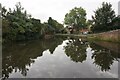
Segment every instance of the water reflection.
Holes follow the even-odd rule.
[[[73,38],[69,39],[69,42],[67,42],[67,46],[63,47],[65,48],[65,52],[67,56],[71,58],[71,60],[72,60],[76,62],[81,62],[81,63],[86,60],[87,55],[86,52],[87,45],[88,45],[86,41],[82,42],[84,41],[80,41],[82,40],[78,38]]]
[[[67,46],[65,46],[65,52],[67,56],[71,58],[72,61],[77,62],[81,62],[81,63],[86,60],[87,54],[87,52],[86,52],[88,48],[92,49],[90,50],[92,54],[91,59],[95,59],[94,60],[93,64],[98,65],[96,66],[100,67],[101,71],[109,71],[111,66],[112,65],[114,61],[118,61],[119,59],[118,53],[114,53],[117,52],[117,51],[110,50],[106,48],[102,47],[101,46],[96,44],[92,42],[93,43],[89,42],[85,41],[87,40],[82,40],[78,38],[71,38],[67,44]],[[105,43],[104,41],[103,45]]]
[[[43,53],[44,51],[49,50],[50,54],[53,54],[56,48],[58,48],[58,45],[61,45],[64,49],[64,54],[66,54],[71,60],[77,64],[78,62],[82,63],[87,61],[87,56],[88,56],[92,59],[89,61],[93,60],[92,68],[94,66],[93,64],[97,65],[97,67],[99,67],[101,71],[107,71],[111,70],[111,65],[113,65],[114,61],[118,61],[120,57],[118,55],[118,53],[117,53],[112,50],[105,48],[104,47],[92,42],[86,41],[88,40],[84,38],[72,37],[67,37],[69,38],[63,37],[53,37],[55,38],[39,40],[27,42],[18,43],[6,44],[3,45],[3,55],[2,60],[3,58],[2,69],[2,75],[3,79],[8,78],[9,78],[10,74],[15,73],[17,74],[17,72],[21,73],[23,76],[27,76],[27,72],[28,73],[31,66],[35,63],[35,59],[36,59],[43,56]],[[63,43],[65,41],[66,41],[67,39],[67,41],[64,46]],[[90,57],[88,52],[90,52],[92,56],[91,55]],[[58,57],[60,56],[56,56],[54,57]],[[46,53],[44,53],[44,54],[48,54]],[[62,66],[62,63],[61,64]]]
[[[118,61],[118,53],[116,53],[106,48],[104,48],[98,45],[92,43],[91,46],[95,51],[92,56],[92,59],[94,59],[94,62],[93,63],[98,66],[100,67],[101,71],[106,71],[110,70],[110,68],[114,61]]]
[[[9,74],[13,72],[20,72],[23,76],[27,76],[27,72],[30,70],[26,67],[30,67],[33,62],[34,64],[34,59],[43,55],[43,51],[47,50],[48,49],[52,55],[55,49],[58,45],[62,44],[62,42],[64,38],[53,38],[51,39],[46,39],[39,41],[41,40],[37,41],[33,41],[21,43],[18,44],[18,43],[7,44],[3,45],[3,51],[2,60],[3,58],[2,63],[2,75],[3,79],[8,78],[9,78]],[[13,71],[14,70],[16,71]]]

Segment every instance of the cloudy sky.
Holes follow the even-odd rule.
[[[32,15],[32,17],[34,17],[41,20],[41,22],[43,22],[47,21],[49,17],[51,17],[61,23],[65,20],[64,19],[65,14],[69,12],[69,10],[70,10],[75,7],[82,7],[86,10],[87,14],[87,19],[91,19],[91,15],[95,14],[94,13],[93,11],[94,11],[99,7],[101,6],[102,2],[107,1],[105,2],[110,2],[113,6],[114,11],[115,9],[116,14],[118,14],[118,1],[120,1],[120,0],[0,0],[0,4],[1,2],[3,7],[4,6],[7,8],[14,8],[16,3],[19,2],[21,2],[22,5],[28,13]]]

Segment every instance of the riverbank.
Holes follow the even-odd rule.
[[[55,34],[55,36],[64,36],[77,37],[87,37],[87,35],[77,34]]]
[[[95,43],[95,44],[105,48],[110,50],[114,52],[115,53],[119,53],[119,50],[120,44],[114,43],[103,41],[96,41],[92,42]],[[120,56],[119,55],[119,57],[120,57]]]
[[[119,29],[117,30],[116,30],[105,32],[93,34],[89,34],[85,35],[81,34],[55,34],[55,36],[64,36],[77,37],[84,37],[89,39],[87,40],[93,40],[102,41],[106,41],[111,42],[120,43],[120,37],[119,32],[120,34],[120,29]]]
[[[106,41],[113,42],[120,43],[120,34],[119,36],[120,32],[120,29],[116,30],[105,32],[95,34],[91,34],[87,35],[87,38],[91,40],[95,40]]]

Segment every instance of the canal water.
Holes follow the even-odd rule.
[[[29,41],[25,42],[20,42],[5,44],[3,46],[2,65],[2,78],[118,78],[118,63],[120,56],[118,56],[117,47],[115,49],[111,48],[114,47],[111,45],[117,46],[117,44],[113,43],[98,42],[88,41],[87,39],[78,37],[54,37],[54,38],[38,40]],[[108,45],[109,47],[106,46]]]

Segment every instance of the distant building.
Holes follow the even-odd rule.
[[[120,15],[120,0],[118,3],[118,15]]]
[[[75,30],[73,26],[66,26],[67,32],[69,34],[73,34],[73,33]]]
[[[81,28],[80,33],[84,34],[88,34],[89,33],[89,29],[82,29]]]

